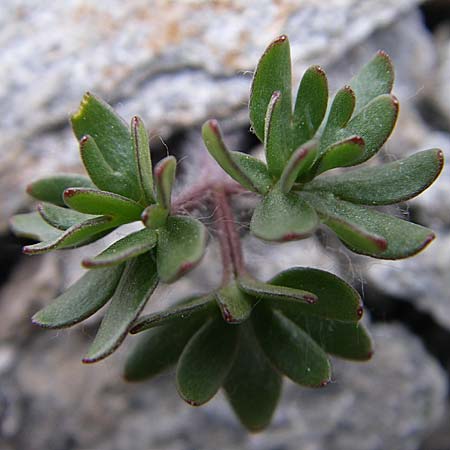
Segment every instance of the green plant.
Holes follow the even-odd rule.
[[[125,376],[130,382],[149,378],[176,364],[177,387],[182,398],[192,405],[202,405],[222,387],[241,422],[250,430],[260,430],[269,424],[280,393],[283,374],[300,385],[315,387],[326,386],[332,375],[328,354],[357,361],[369,360],[373,346],[366,328],[359,322],[363,312],[361,298],[349,284],[327,271],[296,266],[265,282],[253,278],[244,260],[229,198],[236,194],[248,193],[260,199],[250,220],[250,232],[262,240],[282,242],[311,236],[321,223],[331,229],[350,250],[377,258],[394,259],[409,257],[422,249],[435,237],[431,230],[377,211],[370,207],[401,202],[418,195],[435,180],[443,167],[442,151],[433,148],[398,161],[322,177],[327,170],[361,164],[376,154],[392,132],[398,113],[398,101],[390,94],[393,83],[393,69],[388,56],[380,51],[329,103],[326,74],[317,65],[308,69],[302,78],[293,108],[292,101],[290,49],[288,39],[282,35],[267,48],[254,74],[249,107],[252,130],[264,144],[267,164],[247,154],[227,150],[216,120],[205,122],[202,131],[206,148],[228,176],[205,178],[172,200],[177,160],[170,155],[158,163],[153,172],[147,133],[141,119],[133,117],[130,129],[103,100],[86,93],[78,112],[72,116],[73,131],[80,143],[81,158],[90,178],[65,173],[30,183],[27,193],[42,202],[37,211],[12,217],[13,232],[40,242],[23,248],[26,254],[39,254],[52,250],[78,247],[100,239],[117,227],[132,222],[141,222],[141,229],[121,238],[96,256],[82,260],[87,272],[55,301],[34,315],[33,322],[45,328],[62,328],[79,323],[110,302],[96,336],[83,361],[89,363],[103,359],[119,346],[127,334],[145,332],[126,361]],[[221,284],[211,292],[191,296],[157,313],[138,317],[159,281],[168,284],[182,277],[201,260],[208,239],[205,225],[194,216],[199,205],[210,208],[215,218],[212,230],[221,248],[223,275]]]

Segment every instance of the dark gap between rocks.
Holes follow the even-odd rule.
[[[424,22],[427,27],[430,31],[434,31],[437,27],[444,23],[450,24],[450,2],[447,0],[429,0],[421,5],[419,8],[423,16]]]
[[[0,235],[0,286],[7,282],[13,270],[26,256],[22,254],[22,245],[26,245],[32,241],[23,242],[25,240],[20,240],[14,236],[11,232],[7,232]]]

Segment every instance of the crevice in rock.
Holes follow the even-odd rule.
[[[22,254],[22,250],[21,250],[23,242],[20,242],[12,233],[8,232],[4,234],[0,234],[0,247],[2,250],[0,253],[0,286],[5,283],[6,283],[9,277],[13,270],[26,256]]]
[[[420,6],[420,10],[423,16],[425,24],[430,31],[434,31],[437,27],[444,23],[450,24],[450,2],[447,0],[429,0]]]

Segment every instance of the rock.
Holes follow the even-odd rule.
[[[111,102],[125,118],[140,113],[154,135],[168,136],[173,130],[198,124],[207,118],[234,116],[240,125],[246,124],[246,114],[240,114],[248,100],[250,76],[262,51],[271,39],[283,32],[290,34],[296,77],[312,62],[330,66],[350,49],[363,43],[374,30],[396,23],[401,15],[413,9],[419,0],[331,0],[325,3],[318,0],[310,0],[296,4],[286,0],[280,2],[264,1],[213,3],[155,1],[150,8],[135,0],[113,7],[105,0],[92,2],[73,0],[40,8],[37,0],[19,6],[15,0],[4,0],[0,14],[0,38],[3,62],[0,72],[0,130],[4,150],[1,154],[0,202],[3,206],[0,215],[0,230],[5,228],[7,218],[25,203],[23,189],[29,181],[55,170],[79,170],[76,143],[70,136],[67,125],[67,115],[76,109],[84,91],[93,90]]]
[[[7,446],[29,450],[56,449],[136,450],[146,448],[162,450],[212,449],[279,449],[376,450],[380,449],[417,450],[421,440],[443,414],[446,394],[446,379],[442,370],[426,352],[418,339],[400,325],[372,325],[377,350],[373,360],[365,365],[335,361],[334,383],[321,390],[305,389],[286,382],[282,401],[271,427],[264,433],[253,435],[246,433],[238,424],[222,396],[201,408],[192,408],[177,397],[172,374],[140,385],[125,385],[120,378],[120,364],[125,352],[94,366],[84,366],[78,361],[86,348],[88,331],[64,332],[43,331],[35,335],[32,342],[18,356],[12,369],[0,376],[0,394],[10,406],[0,413],[1,425],[14,422],[4,440]]]

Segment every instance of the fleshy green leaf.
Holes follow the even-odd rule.
[[[62,328],[71,326],[84,320],[92,315],[102,307],[113,295],[125,266],[121,265],[115,267],[102,269],[97,271],[88,271],[77,281],[51,303],[46,307],[35,314],[32,319],[33,323],[45,328]]]
[[[294,323],[279,312],[264,308],[258,308],[257,314],[254,315],[255,331],[262,348],[274,366],[294,382],[303,385],[313,387],[321,387],[329,383],[331,376],[331,367],[327,356],[320,346],[306,333]]]
[[[329,320],[311,316],[306,316],[292,307],[290,310],[283,310],[283,314],[304,330],[308,334],[327,352],[337,357],[358,361],[366,361],[370,359],[373,353],[373,343],[365,327],[360,323],[352,323]]]
[[[86,220],[95,218],[97,216],[82,213],[73,210],[48,203],[38,205],[38,209],[39,213],[44,220],[50,225],[60,230],[66,230],[72,226],[80,223]]]
[[[186,402],[194,406],[202,405],[212,398],[222,385],[232,365],[237,347],[238,328],[226,324],[221,318],[208,320],[202,327],[191,339],[184,349],[178,362],[176,379],[178,392]]]
[[[200,327],[202,323],[200,318],[200,320],[190,318],[182,323],[176,323],[155,328],[143,333],[136,346],[132,349],[127,358],[124,372],[124,376],[127,381],[136,382],[151,378],[165,371],[175,365],[184,348],[193,335]]]
[[[413,198],[432,184],[442,170],[443,164],[443,152],[437,148],[420,152],[401,160],[375,167],[356,169],[350,172],[336,176],[317,179],[304,186],[304,190],[319,191],[330,191],[337,197],[355,203],[370,205],[381,205],[397,203]]]
[[[56,237],[55,239],[41,242],[36,244],[25,246],[22,251],[26,254],[36,254],[45,253],[52,250],[77,247],[90,243],[92,240],[102,236],[104,231],[117,227],[120,223],[118,221],[106,216],[100,216],[72,226]]]
[[[270,174],[277,178],[281,176],[282,172],[292,153],[291,138],[289,116],[285,115],[283,100],[280,91],[275,91],[272,96],[268,105],[265,123],[265,137],[264,144],[267,164]]]
[[[259,345],[250,327],[243,327],[240,334],[237,354],[230,372],[225,380],[224,387],[229,401],[243,425],[251,431],[259,431],[269,425],[280,396],[282,384],[282,379],[279,373],[274,369]]]
[[[155,231],[147,229],[144,229],[130,234],[123,238],[115,242],[98,255],[93,258],[86,258],[82,261],[82,265],[87,268],[100,268],[119,264],[136,257],[151,250],[157,244],[157,235]]]
[[[202,134],[205,145],[211,155],[222,168],[227,173],[235,180],[247,189],[256,192],[260,191],[251,178],[256,178],[258,179],[265,176],[266,180],[270,178],[263,163],[259,161],[260,165],[252,164],[253,161],[243,161],[248,172],[252,173],[254,177],[250,178],[241,168],[239,152],[234,152],[234,155],[228,150],[225,144],[218,124],[216,120],[209,120],[202,126]],[[259,184],[264,184],[264,177]]]
[[[240,288],[249,295],[253,296],[256,300],[265,299],[274,302],[280,301],[285,302],[303,303],[310,304],[317,302],[318,299],[316,295],[310,292],[304,290],[283,286],[279,286],[258,281],[248,276],[243,276],[238,279]]]
[[[172,325],[184,322],[193,318],[204,318],[206,313],[214,311],[217,307],[214,300],[214,296],[212,294],[194,298],[180,303],[161,311],[143,316],[136,321],[133,327],[130,331],[131,334],[136,334],[148,329],[161,326]]]
[[[317,155],[317,143],[313,141],[310,141],[303,146],[297,149],[291,156],[288,162],[284,168],[280,180],[280,189],[282,193],[287,194],[292,188],[297,179],[301,177],[312,165]]]
[[[119,216],[129,222],[139,220],[143,209],[139,204],[128,198],[109,192],[85,188],[69,188],[64,191],[64,200],[68,206],[77,211],[89,214],[97,214]]]
[[[428,245],[436,237],[430,229],[386,214],[344,201],[336,199],[332,194],[305,192],[301,194],[319,213],[324,223],[332,229],[344,243],[348,247],[354,252],[384,259],[399,259],[414,255]]]
[[[365,145],[365,150],[362,156],[354,161],[354,165],[359,164],[369,159],[377,153],[391,134],[396,122],[399,108],[397,99],[391,95],[380,95],[367,104],[360,112],[353,117],[344,130],[336,134],[337,140],[356,135],[360,136],[364,141]]]
[[[221,310],[223,318],[227,323],[240,323],[248,319],[251,313],[252,307],[251,299],[242,291],[239,288],[234,281],[218,290],[216,294],[217,302]]]
[[[312,292],[317,296],[318,301],[309,305],[299,302],[277,302],[275,305],[284,311],[294,311],[300,314],[318,316],[323,318],[349,322],[358,321],[362,316],[363,312],[361,299],[357,291],[342,279],[331,273],[318,269],[303,267],[295,267],[279,273],[269,281],[272,285]]]
[[[158,281],[154,259],[152,253],[146,253],[132,260],[126,264],[124,271],[94,340],[89,349],[87,355],[83,358],[83,362],[88,363],[93,363],[106,357],[116,350],[125,338],[132,324],[142,310],[156,286]]]
[[[318,218],[313,208],[293,193],[283,194],[275,187],[256,207],[251,220],[250,227],[251,232],[259,238],[269,241],[286,241],[305,238],[313,233],[318,225]]]
[[[374,57],[364,66],[360,70],[350,81],[350,85],[354,91],[356,96],[356,113],[371,101],[378,96],[384,94],[389,94],[392,90],[394,79],[394,70],[389,56],[384,51],[378,51]]]
[[[153,182],[152,165],[148,135],[142,120],[136,116],[131,120],[131,131],[133,148],[137,164],[138,174],[138,178],[143,197],[144,204],[154,203],[155,199],[153,191]]]
[[[141,220],[146,227],[155,230],[164,227],[166,224],[169,213],[170,212],[159,204],[154,204],[147,207],[143,212],[141,216]]]
[[[159,236],[157,251],[157,261],[158,273],[161,280],[168,283],[174,281],[191,269],[199,262],[203,255],[205,249],[207,236],[205,226],[198,220],[190,217],[172,216],[168,218],[166,227],[158,230]]]
[[[10,220],[10,228],[16,236],[33,239],[39,241],[51,241],[57,239],[62,233],[60,230],[56,229],[43,220],[41,216],[38,212],[34,212],[30,213],[20,214],[13,216]]]
[[[317,175],[326,171],[339,167],[345,167],[354,165],[356,161],[360,160],[364,152],[365,147],[364,140],[358,136],[352,136],[330,146],[322,156],[317,165]]]
[[[172,156],[168,156],[163,159],[159,161],[155,168],[155,179],[157,194],[158,203],[165,209],[170,210],[172,188],[175,180],[176,164],[176,158]]]
[[[93,138],[108,165],[116,172],[121,173],[126,181],[127,187],[129,191],[127,197],[137,200],[140,198],[140,191],[136,174],[136,163],[132,146],[130,132],[126,124],[114,111],[107,103],[90,93],[86,93],[81,103],[79,110],[72,116],[71,121],[74,132],[79,141],[87,134]]]
[[[328,86],[326,74],[319,66],[312,66],[306,71],[301,80],[297,95],[296,100],[292,123],[293,131],[293,148],[297,148],[301,145],[313,138],[321,124],[326,112],[328,103]]]
[[[94,184],[87,177],[76,174],[57,174],[59,175],[50,176],[34,181],[27,186],[27,193],[38,200],[55,204],[61,206],[65,206],[63,195],[64,190],[71,187],[78,187],[95,188]]]
[[[260,59],[255,72],[251,88],[249,108],[250,122],[255,133],[262,143],[265,141],[265,126],[266,112],[273,93],[278,90],[282,95],[281,117],[290,122],[292,111],[291,88],[291,71],[290,48],[289,42],[287,36],[282,35],[270,44]]]

